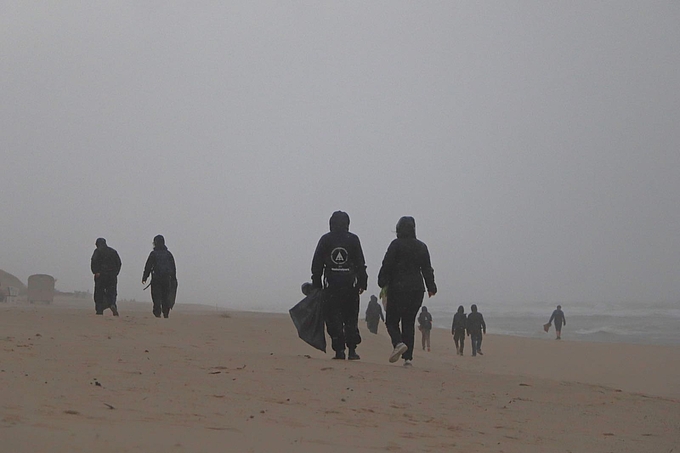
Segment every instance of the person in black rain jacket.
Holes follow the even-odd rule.
[[[454,315],[452,325],[452,333],[458,356],[459,355],[463,355],[467,321],[467,317],[464,311],[463,305],[459,306],[456,314]]]
[[[431,265],[429,252],[426,244],[416,238],[415,221],[413,217],[406,216],[399,219],[396,228],[397,238],[391,242],[384,257],[378,278],[378,285],[382,288],[387,288],[386,326],[394,348],[389,358],[390,362],[396,362],[400,356],[405,360],[404,365],[409,367],[413,358],[413,352],[415,332],[415,319],[422,304],[426,287],[430,297],[436,294],[437,290],[434,277],[434,271]]]
[[[471,338],[472,354],[473,358],[478,353],[483,356],[481,349],[482,337],[482,332],[486,335],[486,325],[482,314],[478,310],[476,304],[471,305],[471,312],[467,317],[467,333]]]
[[[313,257],[311,269],[312,286],[324,289],[324,316],[328,333],[332,341],[332,347],[335,352],[335,359],[345,359],[345,350],[347,346],[349,360],[361,359],[356,352],[356,346],[362,342],[358,327],[359,309],[359,295],[366,290],[368,279],[363,251],[358,236],[349,231],[350,218],[348,214],[342,211],[335,211],[329,221],[330,231],[320,238]]]
[[[176,267],[174,257],[165,244],[164,236],[160,235],[156,235],[153,240],[154,248],[147,259],[144,270],[142,280],[142,284],[146,284],[147,279],[151,274],[151,293],[153,304],[153,313],[155,317],[159,318],[162,312],[164,318],[168,318],[172,307],[171,294],[174,285],[176,289]]]
[[[94,294],[95,310],[97,315],[103,315],[103,311],[110,308],[114,316],[119,316],[116,303],[117,293],[117,277],[121,269],[122,263],[120,258],[116,250],[108,246],[104,238],[98,238],[95,243],[96,247],[91,258],[91,270],[94,276],[94,284],[95,282]]]

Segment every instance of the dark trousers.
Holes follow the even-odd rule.
[[[423,301],[424,291],[406,291],[404,292],[389,292],[386,313],[386,326],[392,342],[393,347],[402,342],[408,347],[407,351],[401,355],[403,359],[412,360],[413,356],[415,333],[415,320]]]
[[[116,307],[117,289],[117,276],[111,275],[100,274],[98,278],[95,278],[94,293],[94,297],[95,309],[97,314],[103,314],[103,311],[113,306]]]
[[[371,319],[367,320],[367,327],[370,333],[377,334],[378,332],[379,320],[379,318],[376,319]]]
[[[169,316],[170,308],[169,296],[171,288],[171,275],[153,275],[151,283],[151,293],[153,304],[153,312],[154,316],[159,317],[162,312],[165,317]]]
[[[332,341],[332,349],[335,351],[344,351],[346,346],[351,349],[356,348],[357,345],[361,343],[361,339],[358,327],[359,307],[359,297],[358,290],[353,287],[329,287],[324,290],[324,297],[325,301],[324,310],[324,315],[327,331]]]
[[[462,354],[464,349],[465,337],[466,332],[464,328],[458,328],[454,330],[454,341],[457,351],[458,351]]]
[[[481,331],[479,332],[472,332],[470,335],[471,339],[472,351],[472,356],[476,356],[477,352],[481,350],[482,337],[482,333]]]

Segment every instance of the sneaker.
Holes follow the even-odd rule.
[[[403,343],[398,343],[394,348],[394,349],[389,358],[389,362],[392,363],[398,361],[401,355],[408,350],[408,347]]]
[[[406,367],[410,367],[414,366],[412,364],[412,360],[406,359],[405,360],[403,366]]]
[[[476,352],[480,355],[484,355],[481,350],[479,350]]]
[[[357,354],[355,349],[350,349],[349,352],[348,356],[348,360],[360,360],[360,356]]]
[[[115,305],[113,305],[110,307],[113,314],[113,316],[119,316],[119,311],[118,313],[117,306]]]
[[[427,349],[427,352],[431,352],[431,350],[429,346]]]
[[[335,355],[333,358],[333,360],[345,360],[345,354],[344,350],[340,351],[336,351]]]

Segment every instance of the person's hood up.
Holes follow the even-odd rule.
[[[464,308],[461,304],[461,306],[459,306],[457,312],[461,314],[464,314]]]
[[[345,232],[349,231],[349,227],[350,221],[349,215],[345,212],[341,211],[335,211],[332,215],[329,221],[330,231],[333,232]]]
[[[477,308],[476,304],[472,304],[474,305],[471,305],[471,311],[473,312],[477,312]]]
[[[107,239],[99,237],[101,238],[97,238],[95,243],[96,247],[105,246],[107,246],[106,240]]]
[[[426,313],[428,312],[427,307],[423,306],[422,307],[422,312]]]
[[[162,235],[158,235],[153,238],[154,249],[160,250],[167,249],[164,238]]]
[[[397,238],[416,238],[415,221],[413,217],[409,216],[405,216],[400,218],[396,226],[396,232]]]
[[[370,298],[370,302],[378,303],[377,302],[377,297],[375,295],[371,295]]]

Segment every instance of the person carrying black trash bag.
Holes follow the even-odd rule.
[[[464,346],[466,333],[467,317],[464,311],[463,305],[459,306],[456,314],[454,315],[452,325],[452,330],[451,330],[458,355],[463,356]]]
[[[378,285],[382,288],[387,288],[386,326],[392,342],[393,350],[389,358],[392,363],[397,362],[401,356],[404,360],[404,366],[412,366],[415,332],[415,319],[422,304],[426,286],[429,297],[434,296],[437,290],[427,245],[416,238],[415,221],[413,217],[406,216],[399,219],[396,228],[397,238],[391,242],[384,257],[378,278]]]
[[[324,309],[324,316],[328,333],[332,341],[332,347],[335,352],[335,359],[346,359],[345,348],[348,348],[348,360],[360,360],[356,350],[357,345],[362,343],[358,327],[359,307],[359,296],[367,287],[368,278],[363,251],[358,237],[349,231],[350,218],[348,214],[342,211],[335,211],[329,221],[330,231],[322,236],[317,245],[312,262],[312,285],[318,289],[323,289]]]
[[[369,303],[366,312],[365,319],[367,323],[367,327],[370,332],[377,335],[378,331],[379,322],[381,319],[384,323],[384,318],[382,308],[378,302],[376,295],[371,295]]]
[[[142,280],[142,284],[146,284],[147,279],[151,274],[151,293],[153,304],[153,313],[155,317],[160,318],[162,312],[163,318],[169,318],[169,313],[173,306],[177,287],[176,268],[174,257],[165,245],[165,241],[163,235],[156,235],[153,240],[154,247],[147,260],[144,270]]]
[[[326,339],[324,329],[325,323],[323,309],[323,291],[315,287],[309,282],[302,284],[301,288],[302,292],[306,297],[288,311],[301,339],[313,347],[326,353]]]
[[[483,356],[481,349],[482,337],[482,332],[486,335],[486,325],[483,316],[479,311],[475,303],[471,307],[471,312],[467,317],[467,334],[471,337],[472,353],[473,358],[478,353]]]
[[[104,238],[98,238],[95,243],[96,247],[91,258],[91,270],[94,276],[94,294],[95,310],[97,315],[103,315],[104,310],[111,309],[114,316],[119,316],[116,303],[117,293],[117,277],[120,271],[122,264],[121,260],[116,250],[108,246]]]
[[[566,325],[566,319],[564,314],[561,308],[561,305],[557,305],[556,310],[554,310],[552,314],[548,323],[543,327],[547,326],[546,332],[548,331],[549,327],[552,323],[554,321],[555,328],[556,332],[556,340],[561,340],[561,329],[563,325]]]

